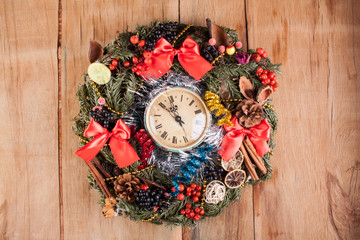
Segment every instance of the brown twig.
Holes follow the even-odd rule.
[[[104,181],[104,180],[100,174],[97,170],[95,166],[93,165],[91,161],[89,163],[85,162],[89,169],[89,170],[93,176],[96,182],[99,186],[104,195],[108,198],[108,197],[112,196],[107,186]]]
[[[246,149],[250,155],[252,159],[256,165],[263,174],[266,174],[267,170],[264,164],[258,154],[255,148],[250,140],[246,137],[244,140],[244,145]]]
[[[240,149],[243,155],[244,155],[244,159],[245,165],[247,168],[252,179],[255,181],[259,180],[259,178],[256,172],[254,167],[253,166],[251,161],[245,148],[243,142],[242,145],[241,144]]]
[[[92,158],[94,159],[92,160],[97,168],[98,168],[105,177],[106,178],[110,178],[112,175],[105,171],[102,166],[99,160],[95,157],[96,158]]]

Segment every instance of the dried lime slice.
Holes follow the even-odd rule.
[[[225,169],[223,170],[230,171],[235,170],[240,168],[243,162],[244,157],[242,153],[239,150],[234,157],[227,162],[226,161],[222,159],[221,161],[222,167]]]
[[[103,64],[101,63],[93,63],[89,65],[88,70],[88,74],[91,80],[97,83],[98,84],[105,84],[109,82],[111,77],[111,73],[110,69]]]
[[[237,169],[232,171],[227,174],[224,180],[225,185],[229,188],[233,188],[233,189],[241,187],[241,186],[245,181],[246,177],[246,173],[242,170]]]

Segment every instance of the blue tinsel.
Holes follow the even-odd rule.
[[[200,168],[200,164],[202,163],[206,163],[207,159],[205,153],[208,152],[212,151],[213,147],[210,145],[206,145],[208,146],[203,147],[198,150],[199,156],[192,155],[190,159],[181,169],[182,176],[178,175],[174,177],[173,176],[172,182],[175,188],[175,191],[170,193],[170,195],[176,197],[179,193],[179,182],[183,182],[186,183],[191,181],[192,177],[196,175],[196,170]]]

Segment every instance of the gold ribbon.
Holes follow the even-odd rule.
[[[217,125],[221,126],[222,125],[226,125],[224,124],[231,126],[234,124],[230,121],[232,116],[230,111],[224,107],[225,106],[220,103],[220,99],[218,95],[209,91],[206,91],[205,96],[206,105],[210,111],[215,111],[214,113],[217,117],[221,115],[223,115],[221,119],[219,121],[218,119]]]

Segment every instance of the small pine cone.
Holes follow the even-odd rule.
[[[111,163],[106,162],[102,162],[101,165],[104,170],[105,171],[111,175],[112,174],[113,166]]]
[[[115,193],[120,199],[123,199],[129,202],[134,202],[135,200],[135,192],[138,192],[140,189],[140,180],[132,175],[130,174],[123,174],[118,177],[114,183],[114,187]]]
[[[250,128],[260,123],[262,119],[263,115],[263,109],[261,105],[259,103],[252,99],[247,99],[242,101],[237,105],[236,110],[237,110],[236,114],[235,114],[239,121],[240,125],[241,125],[246,128]]]
[[[112,173],[114,176],[118,176],[122,174],[122,170],[117,166],[115,166],[112,171]]]

